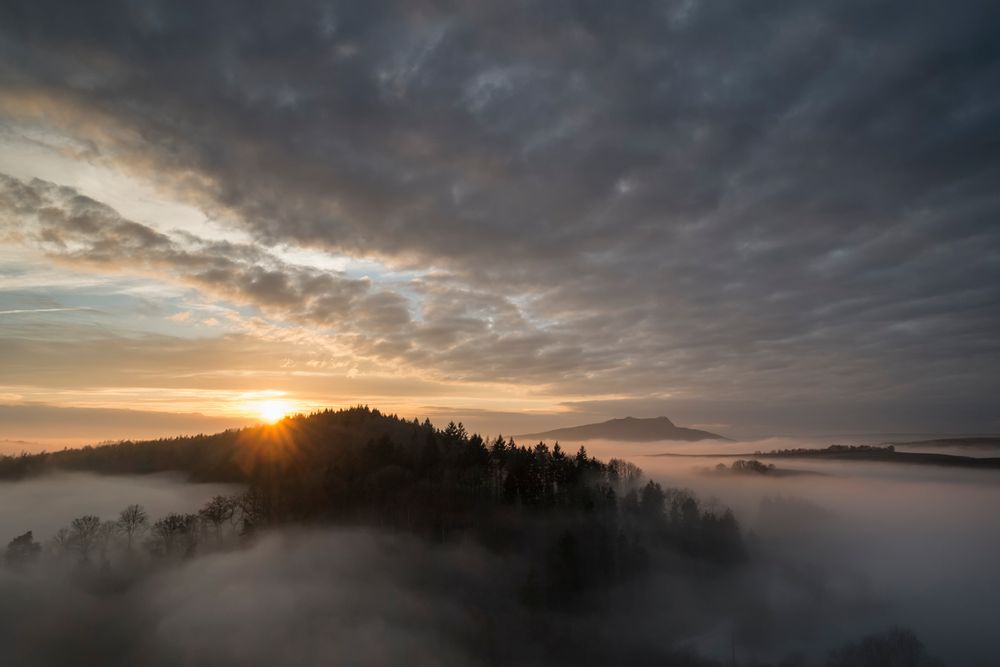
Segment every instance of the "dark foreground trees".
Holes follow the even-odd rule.
[[[851,643],[831,652],[826,667],[943,667],[943,663],[927,654],[924,646],[910,630],[896,627],[879,634],[868,636],[855,643]]]

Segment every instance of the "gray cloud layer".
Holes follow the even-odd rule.
[[[273,273],[248,256],[238,276],[213,274],[214,265],[192,264],[190,272],[261,304],[308,294],[302,316],[362,301],[370,330],[397,329],[365,343],[369,354],[401,359],[460,379],[545,380],[561,393],[737,398],[751,393],[765,402],[793,397],[909,401],[947,397],[984,405],[998,389],[1000,274],[996,184],[999,180],[1000,54],[993,28],[1000,20],[996,3],[969,0],[944,6],[931,2],[465,3],[447,10],[432,3],[299,3],[292,9],[259,4],[201,3],[195,8],[159,3],[83,6],[78,3],[6,3],[0,13],[0,108],[10,123],[49,122],[73,133],[96,156],[146,172],[203,206],[240,220],[262,243],[297,243],[440,269],[421,306],[434,316],[418,324],[398,295],[329,276]],[[121,227],[153,254],[175,251],[139,229]],[[209,249],[230,260],[254,249]],[[490,317],[510,327],[492,333]]]

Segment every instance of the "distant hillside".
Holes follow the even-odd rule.
[[[799,449],[779,450],[754,455],[760,457],[797,458],[816,458],[850,460],[881,461],[889,462],[987,468],[1000,468],[1000,457],[987,458],[960,456],[947,454],[900,452],[892,445],[882,447],[865,445],[854,446],[842,445],[832,445],[824,449]]]
[[[653,457],[726,458],[738,457],[808,459],[824,459],[897,463],[980,468],[989,469],[1000,469],[1000,457],[975,457],[936,453],[898,452],[893,445],[880,446],[864,445],[853,446],[843,445],[832,445],[822,449],[801,448],[737,454],[729,453],[717,453],[685,454],[672,452],[648,455]]]
[[[885,443],[897,446],[910,447],[944,448],[948,447],[965,448],[980,448],[991,449],[1000,448],[1000,437],[990,436],[974,437],[954,437],[915,441],[896,441]]]
[[[654,418],[641,418],[627,417],[603,422],[515,436],[516,440],[542,440],[579,441],[603,439],[636,442],[645,442],[665,440],[699,441],[704,440],[729,440],[723,436],[705,431],[676,426],[669,418],[662,416]]]

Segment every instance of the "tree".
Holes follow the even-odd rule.
[[[637,485],[642,475],[641,469],[633,463],[621,459],[611,458],[608,463],[608,471],[609,481],[613,484],[617,486],[619,490],[627,490]]]
[[[772,464],[765,464],[755,459],[746,460],[740,459],[733,462],[731,467],[732,471],[742,473],[747,473],[766,474],[774,471],[776,467]]]
[[[467,432],[464,426],[460,421],[457,425],[454,421],[450,422],[442,433],[446,439],[454,443],[458,443],[464,441],[468,436]]]
[[[851,643],[831,652],[826,667],[932,667],[941,663],[926,654],[922,642],[908,629],[896,627],[882,633],[868,636],[856,643]]]
[[[169,556],[179,552],[186,555],[194,551],[197,540],[197,527],[198,519],[197,515],[171,513],[153,524],[152,531],[158,546],[163,555]]]
[[[122,534],[126,536],[127,548],[132,550],[135,537],[148,527],[148,515],[142,506],[137,504],[131,504],[120,512],[117,524],[118,529]]]
[[[21,567],[31,562],[37,558],[41,552],[41,545],[34,540],[32,530],[27,532],[15,538],[9,542],[4,554],[4,561],[7,566],[14,568]]]
[[[663,516],[664,508],[665,496],[664,492],[659,484],[650,480],[642,489],[640,497],[640,510],[642,514],[652,518],[659,518]]]
[[[228,518],[231,531],[235,534],[238,532],[238,527],[244,518],[241,500],[240,496],[234,495],[226,498],[232,510]]]
[[[69,529],[63,526],[62,528],[58,529],[51,541],[49,548],[56,556],[64,556],[71,548],[71,533]]]
[[[81,561],[88,561],[91,553],[99,540],[102,523],[99,517],[92,515],[85,515],[72,520],[70,528],[70,546],[80,555]]]
[[[267,518],[268,502],[262,489],[254,484],[240,496],[238,502],[244,525],[244,532],[249,533],[255,530],[264,523]]]
[[[213,526],[215,530],[217,539],[221,539],[223,524],[229,520],[235,511],[235,506],[231,499],[226,497],[217,495],[207,502],[205,506],[199,511],[199,515]]]
[[[98,529],[95,542],[95,545],[100,555],[102,561],[106,563],[107,559],[108,549],[117,531],[117,521],[106,520],[101,523]]]

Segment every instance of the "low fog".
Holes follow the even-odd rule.
[[[632,664],[664,664],[661,657],[680,641],[677,632],[715,610],[700,597],[723,603],[721,586],[696,590],[683,581],[666,581],[653,577],[623,590],[601,610],[571,612],[528,610],[517,592],[527,564],[506,558],[466,542],[433,546],[416,538],[374,530],[332,528],[273,530],[246,542],[241,548],[200,555],[148,573],[101,584],[95,572],[44,561],[25,571],[0,570],[0,664],[37,665],[68,664],[85,655],[88,664],[115,665],[328,665],[376,665],[611,664],[621,659]],[[641,614],[617,616],[620,601]]]
[[[0,574],[0,662],[22,664],[62,664],[85,647],[91,664],[198,664],[257,665],[299,664],[468,664],[473,654],[463,643],[480,633],[474,613],[477,596],[489,596],[490,579],[476,571],[486,556],[471,549],[430,550],[415,541],[360,531],[274,532],[244,549],[201,556],[144,579],[120,594],[109,596],[85,591],[69,576],[54,578],[44,571],[16,575]]]
[[[353,528],[290,528],[264,532],[232,549],[211,551],[99,587],[80,569],[57,567],[45,559],[22,573],[0,568],[0,664],[59,664],[86,659],[95,664],[353,664],[606,664],[612,661],[662,665],[661,650],[691,651],[729,665],[734,645],[739,666],[800,656],[806,664],[823,665],[829,649],[894,626],[910,627],[932,653],[951,666],[996,664],[995,622],[1000,616],[1000,575],[995,566],[1000,534],[994,511],[1000,504],[1000,473],[914,465],[781,460],[778,467],[816,473],[784,477],[719,475],[712,468],[732,458],[653,456],[662,453],[741,453],[821,443],[770,441],[758,443],[586,443],[588,452],[601,458],[624,457],[642,467],[648,477],[669,486],[690,488],[704,500],[733,508],[751,547],[751,563],[729,580],[701,583],[651,576],[612,594],[602,605],[569,613],[525,609],[516,592],[526,566],[469,543],[430,544],[404,535]],[[190,484],[171,476],[117,477],[65,474],[0,485],[0,538],[4,543],[30,529],[43,544],[75,517],[88,513],[111,519],[128,503],[144,504],[152,520],[168,512],[194,512],[214,495],[234,492],[235,486]]]
[[[769,439],[755,442],[630,444],[601,442],[585,442],[588,451],[598,457],[623,456],[640,466],[648,476],[668,486],[687,487],[734,510],[745,532],[751,533],[759,584],[778,625],[796,628],[780,641],[809,655],[812,647],[834,645],[877,628],[899,625],[910,627],[932,652],[951,665],[984,665],[997,663],[996,619],[1000,618],[1000,570],[995,566],[1000,549],[1000,525],[995,516],[1000,503],[1000,471],[909,464],[788,459],[769,460],[782,469],[816,473],[783,477],[715,475],[711,471],[719,462],[730,463],[740,454],[786,448],[828,446],[827,440]],[[659,453],[731,453],[733,457],[660,457]],[[969,452],[944,447],[900,449],[958,454]],[[1000,456],[999,451],[979,448],[976,456]]]
[[[104,519],[115,519],[121,509],[131,504],[140,504],[155,518],[171,512],[195,512],[212,496],[232,493],[240,488],[235,485],[186,483],[182,475],[158,474],[139,476],[114,476],[67,472],[53,474],[25,481],[0,482],[0,539],[3,543],[29,530],[41,541],[49,540],[58,529],[68,525],[72,519],[85,514],[92,514]]]

